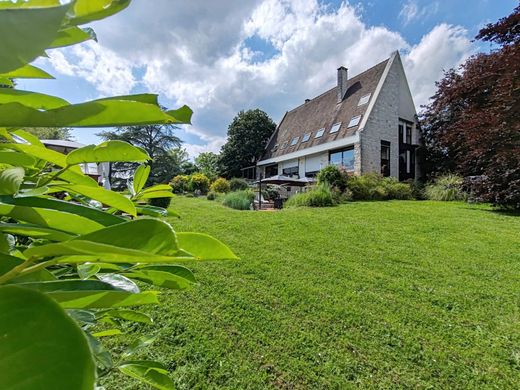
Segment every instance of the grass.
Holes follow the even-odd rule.
[[[496,213],[486,207],[455,203],[423,201],[356,202],[325,209],[291,209],[275,212],[236,211],[203,199],[176,197],[172,207],[184,216],[181,220],[171,219],[176,230],[206,232],[226,242],[243,260],[236,262],[202,263],[190,265],[201,283],[190,292],[164,291],[161,306],[145,308],[157,320],[154,326],[129,325],[130,335],[114,339],[113,347],[120,348],[138,334],[159,333],[159,339],[146,353],[168,365],[178,389],[257,389],[272,388],[295,389],[396,388],[520,388],[520,218]],[[143,388],[117,375],[106,383],[107,389],[130,389]]]

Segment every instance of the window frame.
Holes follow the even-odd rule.
[[[297,144],[299,141],[299,136],[294,137],[292,138],[289,146],[291,147],[297,145]]]
[[[361,97],[360,98],[358,103],[358,107],[369,103],[372,93],[369,93],[365,95]],[[363,98],[364,100],[366,97],[366,101],[363,102]]]
[[[312,134],[312,132],[311,132],[304,134],[302,138],[301,143],[304,143],[309,141]]]
[[[354,171],[355,169],[355,150],[354,146],[350,146],[343,149],[336,150],[332,151],[329,151],[329,156],[328,161],[330,165],[335,165],[344,167],[347,171]],[[344,153],[346,153],[347,152],[352,152],[353,156],[352,155],[353,159],[352,158],[353,163],[351,167],[346,165],[345,164],[345,158]],[[340,153],[341,153],[341,163],[339,164],[332,163],[331,156]]]
[[[348,124],[347,128],[350,128],[355,127],[359,125],[361,121],[362,115],[356,115],[351,118]],[[357,122],[356,120],[357,118]],[[354,122],[356,123],[353,123]]]
[[[324,127],[320,129],[316,132],[316,134],[314,138],[317,139],[315,138],[320,138],[324,135],[325,129]]]
[[[331,127],[329,134],[333,134],[339,132],[340,128],[341,128],[342,122],[335,122]]]

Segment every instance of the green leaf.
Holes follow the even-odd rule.
[[[101,269],[101,267],[97,264],[92,264],[86,263],[88,264],[81,264],[77,266],[77,271],[80,278],[84,280],[89,278],[97,274]]]
[[[137,379],[154,387],[155,388],[163,390],[169,390],[174,389],[174,382],[167,376],[167,371],[164,366],[156,362],[146,361],[128,361],[130,362],[125,362],[118,366],[120,371],[129,376]]]
[[[25,167],[33,167],[36,163],[36,159],[26,154],[17,152],[9,151],[0,151],[0,163],[9,164],[14,166]]]
[[[0,41],[0,73],[4,73],[12,71],[21,67],[32,61],[43,53],[56,37],[58,32],[67,12],[70,8],[70,4],[52,7],[19,9],[0,9],[0,35],[2,38]]]
[[[157,338],[157,336],[151,335],[146,335],[141,337],[140,337],[132,342],[123,353],[122,356],[123,358],[127,358],[131,356],[140,350],[154,343]]]
[[[39,226],[74,234],[78,234],[89,233],[104,227],[97,222],[78,215],[55,210],[35,207],[17,206],[10,204],[0,203],[0,215],[11,217],[16,220],[34,224]],[[31,199],[29,198],[20,198],[19,200]]]
[[[81,28],[74,26],[59,31],[57,36],[49,47],[50,48],[56,48],[69,46],[84,42],[91,39],[97,41],[96,33],[90,28],[81,29]]]
[[[23,181],[25,173],[24,169],[20,167],[13,167],[15,168],[10,168],[0,171],[0,195],[8,195],[15,194],[19,189]]]
[[[168,114],[174,117],[182,124],[191,124],[191,120],[193,112],[188,106],[185,105],[181,107],[182,108],[167,111]]]
[[[29,64],[28,64],[19,68],[7,73],[0,74],[0,78],[17,79],[54,79],[54,77],[48,73],[41,69]]]
[[[85,24],[94,21],[103,19],[121,11],[127,7],[130,3],[130,0],[76,0],[73,10],[73,13],[70,22],[71,24],[78,25]]]
[[[237,260],[238,258],[227,246],[220,241],[208,235],[199,233],[177,233],[178,244],[181,249],[191,254],[198,260]]]
[[[122,334],[122,331],[118,329],[109,329],[107,330],[106,330],[98,332],[92,334],[92,336],[100,338],[109,336],[118,335]]]
[[[98,274],[97,277],[100,280],[105,283],[107,283],[119,289],[130,292],[135,293],[139,293],[140,291],[139,287],[131,280],[124,276],[119,274],[111,274],[105,273],[107,274]]]
[[[74,236],[55,229],[45,228],[37,225],[31,224],[9,223],[0,223],[0,231],[16,235],[35,238],[43,238],[52,241],[65,241],[70,239],[74,237]]]
[[[121,291],[58,291],[47,294],[58,302],[63,308],[72,309],[99,308],[105,308],[135,306],[149,304],[158,304],[157,292],[153,291],[148,291],[137,294]]]
[[[135,198],[141,200],[145,199],[162,198],[171,198],[175,197],[175,193],[174,195],[171,191],[153,191],[149,192],[143,192]]]
[[[141,215],[146,215],[154,217],[166,217],[169,215],[167,210],[163,208],[155,206],[145,205],[136,205],[136,209],[138,214]]]
[[[85,332],[93,355],[95,360],[96,366],[103,371],[105,370],[109,370],[113,367],[113,363],[112,358],[110,354],[98,339],[93,336],[89,333]]]
[[[58,304],[44,294],[15,286],[0,287],[0,311],[2,318],[0,322],[0,332],[2,339],[0,346],[0,389],[30,390],[43,388],[50,389],[67,389],[90,390],[95,386],[95,367],[87,340],[79,327]]]
[[[172,265],[162,265],[160,266],[151,266],[141,267],[124,274],[130,278],[138,280],[161,287],[173,289],[190,289],[196,282],[195,278],[191,271],[185,267]]]
[[[143,149],[133,146],[127,142],[116,140],[102,142],[98,145],[90,145],[74,150],[67,155],[66,161],[68,165],[74,165],[84,163],[97,162],[95,163],[106,162],[117,162],[121,161],[128,162],[143,162],[151,159]]]
[[[103,313],[103,315],[108,317],[121,319],[134,322],[138,322],[148,324],[150,325],[153,324],[153,319],[144,313],[126,309],[115,309],[107,312]]]
[[[50,293],[55,292],[85,292],[90,293],[104,291],[124,291],[119,288],[111,284],[96,280],[56,280],[52,281],[47,281],[23,283],[20,286],[42,292]]]
[[[140,192],[143,188],[147,181],[150,173],[151,167],[148,165],[141,164],[136,170],[134,174],[133,182],[133,186],[134,194],[136,194]]]
[[[98,186],[94,187],[77,184],[70,184],[66,185],[52,186],[50,188],[54,191],[65,191],[79,194],[98,201],[104,204],[122,211],[134,216],[137,215],[135,207],[131,200],[122,194],[111,191]]]
[[[24,262],[24,260],[17,257],[8,255],[3,253],[0,253],[0,276],[10,271],[10,270]]]
[[[15,102],[19,103],[25,106],[37,109],[52,109],[69,105],[67,101],[61,98],[45,94],[8,88],[0,88],[0,104],[3,104]]]
[[[10,132],[15,135],[22,138],[26,141],[33,145],[40,146],[38,147],[45,148],[44,144],[41,142],[39,138],[23,129],[17,129],[15,130],[11,130]]]
[[[121,217],[110,214],[98,209],[56,199],[52,198],[34,198],[30,197],[26,198],[15,198],[8,196],[0,196],[0,203],[13,205],[55,210],[60,211],[89,219],[96,222],[101,225],[106,226],[110,226],[128,221],[126,219]]]
[[[0,87],[6,87],[4,86],[10,87],[14,87],[14,83],[11,79],[4,77],[0,76]]]

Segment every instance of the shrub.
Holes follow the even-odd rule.
[[[368,200],[413,199],[413,193],[411,183],[399,182],[395,177],[383,177],[380,175],[374,173],[363,175],[350,177],[348,183],[348,188],[352,193],[352,200]]]
[[[320,170],[317,177],[318,184],[326,184],[333,188],[337,188],[341,193],[347,188],[348,176],[347,172],[340,168],[335,165],[329,165]]]
[[[330,186],[325,184],[321,184],[317,186],[306,192],[296,194],[289,198],[285,204],[286,207],[301,207],[305,206],[310,207],[328,207],[333,206],[339,203],[338,197],[330,187]]]
[[[170,184],[174,193],[181,194],[185,192],[189,191],[189,189],[190,177],[186,175],[176,175],[172,180]]]
[[[278,196],[280,191],[280,186],[276,185],[271,184],[267,185],[265,189],[262,190],[262,194],[265,199],[265,200],[270,201],[275,199],[279,197]]]
[[[229,181],[224,178],[218,178],[212,183],[210,187],[211,191],[218,193],[226,193],[230,191],[230,185]]]
[[[150,205],[163,208],[166,209],[170,206],[171,200],[173,198],[169,197],[166,197],[162,198],[154,198],[150,199]]]
[[[208,177],[205,175],[201,173],[195,173],[190,176],[190,190],[194,192],[194,193],[199,192],[201,193],[199,194],[206,194],[208,191],[210,185],[210,181]]]
[[[218,195],[217,193],[213,191],[209,191],[206,198],[208,199],[206,200],[210,200],[212,201],[216,199]]]
[[[236,191],[245,190],[249,188],[249,186],[246,180],[239,178],[232,178],[229,182],[231,191]]]
[[[240,191],[230,192],[223,197],[222,202],[223,205],[237,210],[250,210],[252,203],[254,199],[254,192],[247,190]]]
[[[449,201],[466,200],[468,195],[462,190],[463,183],[463,179],[456,175],[449,174],[442,176],[438,177],[434,182],[425,187],[425,191],[426,197],[431,200],[445,201]]]

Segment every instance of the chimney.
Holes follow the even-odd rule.
[[[348,69],[342,66],[338,68],[337,73],[337,103],[341,103],[346,92],[347,87],[346,89],[348,78]]]
[[[305,103],[309,103],[310,101],[310,99],[305,99]]]

